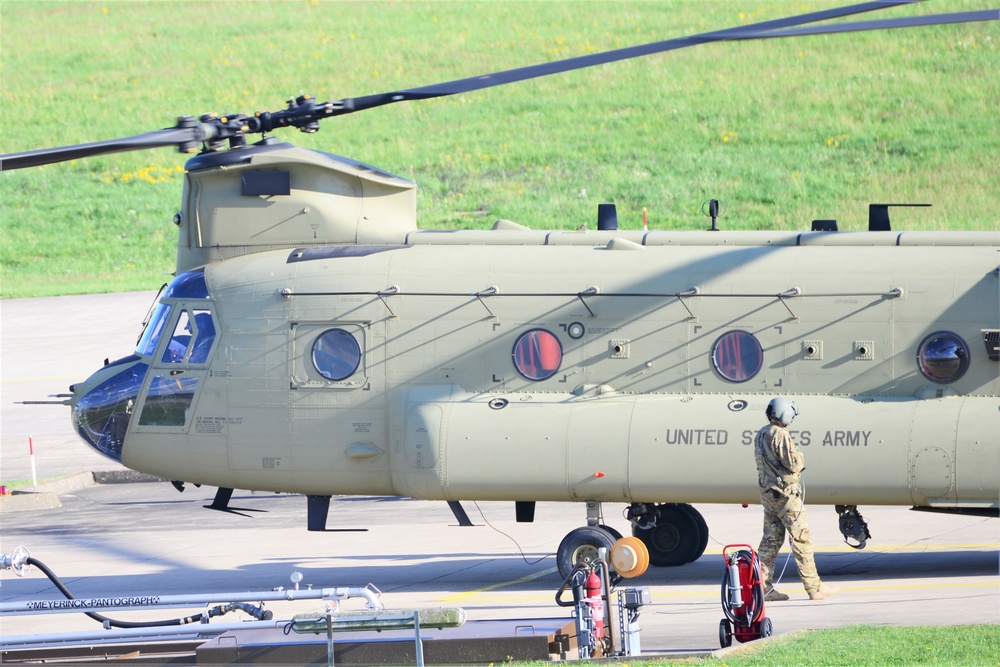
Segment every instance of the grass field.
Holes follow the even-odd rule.
[[[756,647],[750,643],[745,650],[726,656],[697,662],[705,667],[777,667],[803,665],[814,667],[887,667],[895,665],[918,666],[990,667],[1000,662],[1000,625],[896,627],[860,625],[840,629],[816,631],[781,637],[767,646]]]
[[[640,657],[623,659],[618,663],[625,667],[664,667],[668,665],[682,665],[688,667],[885,667],[897,665],[939,667],[993,667],[1000,662],[1000,625],[898,627],[858,625],[844,628],[790,634],[760,643],[737,644],[733,651],[717,657],[651,660]],[[524,667],[543,667],[546,663],[510,663]]]
[[[285,130],[282,139],[352,157],[417,181],[420,228],[484,228],[500,217],[538,228],[572,228],[595,221],[597,203],[616,202],[623,227],[638,228],[644,206],[653,228],[697,229],[707,225],[699,209],[712,196],[725,203],[724,228],[807,228],[813,218],[838,218],[842,228],[864,229],[868,202],[928,202],[935,207],[895,213],[894,226],[913,229],[996,229],[999,204],[997,102],[1000,98],[1000,24],[994,22],[843,35],[709,45],[444,99],[399,104],[328,121],[315,136]],[[281,109],[287,98],[304,93],[335,99],[422,85],[835,6],[830,0],[580,2],[21,2],[0,3],[0,57],[3,117],[0,151],[9,152],[122,137],[173,125],[175,116]],[[156,288],[172,270],[184,156],[159,148],[0,174],[0,296],[11,297]],[[879,18],[987,8],[986,0],[947,0],[880,12]]]

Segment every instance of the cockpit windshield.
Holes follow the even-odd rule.
[[[209,308],[191,310],[184,307],[179,313],[169,342],[163,353],[161,361],[165,363],[178,363],[186,360],[193,364],[205,363],[215,335],[215,328]],[[137,344],[136,354],[143,356],[153,355],[171,320],[174,307],[173,303],[158,303]],[[164,301],[178,299],[209,299],[203,270],[181,273],[166,288],[162,295]]]
[[[117,461],[122,461],[134,414],[138,414],[137,426],[146,428],[167,427],[173,429],[187,426],[200,384],[208,373],[207,367],[216,338],[217,329],[203,270],[179,274],[158,297],[162,302],[156,305],[138,342],[135,355],[107,365],[89,379],[86,389],[74,390],[73,421],[80,436],[100,453]]]
[[[141,336],[136,349],[138,355],[146,356],[150,355],[154,352],[163,332],[164,327],[169,318],[171,312],[172,306],[167,304],[159,303],[154,312]]]

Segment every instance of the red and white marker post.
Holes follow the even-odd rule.
[[[33,490],[37,492],[37,479],[35,459],[34,456],[33,439],[31,435],[29,435],[29,454],[31,467]]]

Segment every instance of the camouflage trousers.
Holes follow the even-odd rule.
[[[775,491],[761,490],[761,503],[764,509],[763,536],[758,549],[762,577],[765,591],[769,591],[773,584],[772,580],[777,556],[785,540],[786,534],[790,535],[791,548],[796,562],[800,578],[807,592],[814,592],[820,589],[822,584],[816,570],[810,533],[801,497],[797,491],[789,496]]]

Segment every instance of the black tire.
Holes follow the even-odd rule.
[[[760,637],[764,638],[772,636],[773,632],[773,628],[772,623],[770,619],[765,617],[762,621],[760,627]]]
[[[690,562],[692,562],[700,558],[706,549],[709,538],[709,530],[706,521],[699,511],[691,505],[684,503],[676,506],[683,511],[689,514],[696,524],[699,532],[699,544]]]
[[[616,529],[608,525],[603,524],[599,526],[599,527],[609,533],[612,537],[614,542],[615,541],[622,539],[623,535]]]
[[[658,567],[682,565],[692,561],[701,542],[701,533],[695,520],[689,513],[672,504],[657,506],[655,526],[651,528],[643,528],[633,527],[633,534],[644,542],[650,554],[650,564]]]
[[[732,634],[730,622],[726,619],[720,620],[719,631],[719,637],[721,648],[728,648],[732,643]]]
[[[588,564],[598,558],[598,549],[604,548],[610,551],[615,541],[609,532],[601,528],[588,526],[575,529],[565,536],[559,546],[557,553],[557,566],[561,576],[566,580],[573,571],[577,565]]]

